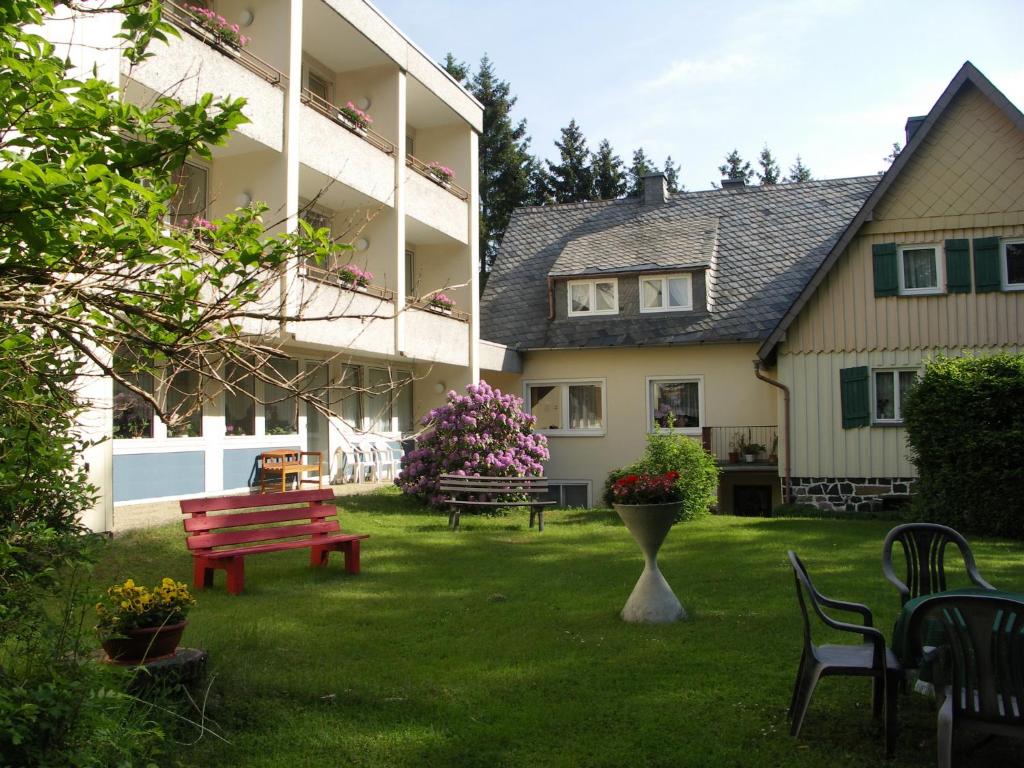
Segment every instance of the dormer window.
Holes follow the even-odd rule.
[[[585,280],[569,281],[568,286],[568,316],[609,315],[618,313],[618,295],[616,279],[599,279],[595,280]]]
[[[693,309],[692,278],[689,273],[677,273],[640,278],[641,312],[689,311]]]

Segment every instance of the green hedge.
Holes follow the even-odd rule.
[[[913,461],[919,473],[913,510],[918,518],[946,524],[967,532],[1024,538],[1024,355],[1002,354],[990,357],[941,357],[926,364],[925,374],[908,395],[903,411]]]
[[[715,458],[696,441],[681,434],[656,432],[648,436],[647,448],[641,459],[625,468],[610,472],[604,488],[604,501],[607,506],[612,506],[611,486],[617,479],[629,474],[662,474],[672,471],[679,472],[677,486],[682,493],[683,505],[680,517],[676,522],[695,519],[707,514],[710,508],[717,500],[718,468]]]

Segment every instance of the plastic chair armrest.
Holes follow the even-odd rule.
[[[990,591],[996,591],[997,588],[992,585],[983,578],[975,567],[968,567],[968,574],[973,583],[977,586]]]
[[[818,598],[822,604],[832,608],[859,614],[862,618],[864,622],[863,627],[873,627],[873,615],[870,609],[866,605],[829,598],[819,593]]]

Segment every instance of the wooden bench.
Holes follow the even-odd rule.
[[[249,555],[306,547],[310,548],[310,564],[314,567],[327,566],[330,551],[344,551],[346,573],[358,574],[360,569],[360,540],[368,538],[369,534],[343,534],[337,517],[337,507],[325,503],[335,498],[330,488],[258,495],[237,495],[185,500],[179,502],[182,513],[191,516],[183,520],[187,546],[193,555],[194,585],[197,590],[213,585],[214,570],[226,570],[228,593],[239,595],[244,589],[244,558]],[[307,505],[270,509],[261,508],[296,504]],[[233,513],[209,515],[210,512],[225,512],[229,510]]]
[[[286,492],[288,475],[296,475],[296,488],[300,490],[303,484],[314,484],[319,488],[322,484],[322,453],[318,451],[305,451],[289,449],[279,449],[261,453],[258,460],[258,466],[260,482],[260,493],[265,493],[268,485],[280,483],[280,492]],[[317,477],[307,478],[303,474],[315,471]]]
[[[524,506],[530,507],[530,527],[533,528],[535,516],[538,521],[538,531],[544,531],[543,511],[545,507],[557,502],[543,499],[548,493],[548,479],[541,477],[476,477],[448,474],[441,474],[439,490],[448,497],[446,502],[450,505],[449,526],[453,531],[459,528],[459,520],[462,507],[493,508]],[[527,499],[509,500],[493,499],[511,495]],[[487,500],[459,498],[464,496],[489,497]]]

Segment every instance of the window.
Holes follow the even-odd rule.
[[[202,437],[202,408],[200,404],[199,391],[201,384],[198,372],[194,370],[181,370],[172,375],[167,384],[166,399],[166,409],[169,414],[175,414],[180,417],[173,426],[167,425],[167,437]]]
[[[874,394],[874,405],[873,420],[877,423],[901,423],[903,419],[902,410],[903,399],[914,383],[917,375],[915,370],[875,370],[873,374]]]
[[[405,295],[408,297],[416,296],[417,282],[415,272],[415,253],[411,250],[405,250]]]
[[[603,382],[527,383],[526,387],[530,413],[537,418],[536,426],[539,431],[558,434],[604,434],[604,382]]]
[[[702,382],[699,376],[694,378],[648,378],[648,422],[650,428],[665,428],[688,433],[698,433],[703,421],[702,416],[703,405],[701,396]]]
[[[415,137],[413,129],[407,126],[406,131],[405,147],[407,156],[415,156]]]
[[[323,101],[323,102],[331,103],[331,88],[328,79],[317,74],[307,69],[307,88],[309,92]]]
[[[191,226],[194,218],[207,218],[207,208],[208,170],[204,167],[186,162],[172,174],[172,180],[176,185],[176,190],[168,205],[167,221],[174,226],[185,228]]]
[[[298,217],[307,223],[315,230],[325,228],[330,231],[332,227],[333,212],[319,206],[314,206],[311,202],[300,199],[300,208]]]
[[[225,421],[225,435],[229,437],[250,436],[255,434],[255,385],[254,375],[245,373],[245,368],[237,363],[229,362],[225,368],[225,380],[231,383],[231,389],[226,389],[224,395]]]
[[[292,359],[270,358],[269,364],[276,374],[275,378],[282,383],[280,384],[264,381],[264,399],[265,435],[298,434],[298,400],[286,385],[295,386],[298,375],[298,362]]]
[[[915,245],[913,246],[903,246],[898,249],[898,269],[899,293],[905,295],[942,293],[943,279],[940,256],[941,247],[936,245]]]
[[[1002,256],[1001,263],[1003,274],[1003,288],[1009,290],[1024,290],[1024,240],[1002,241]]]
[[[640,312],[684,311],[692,309],[692,279],[690,274],[677,274],[648,277],[641,277],[640,282],[640,293],[641,299]]]
[[[361,369],[358,365],[342,365],[342,370],[340,383],[341,391],[340,416],[347,425],[354,429],[361,429],[362,420],[361,405],[361,395],[359,391]]]
[[[568,286],[568,316],[612,314],[618,313],[617,288],[617,280],[588,280],[586,281],[569,281]]]
[[[119,439],[153,438],[155,415],[152,405],[133,389],[116,379],[113,383],[113,437]],[[154,393],[154,380],[152,374],[147,372],[131,372],[131,363],[122,359],[115,358],[114,365],[120,376],[133,387],[150,395]]]
[[[554,501],[559,508],[577,507],[584,508],[590,507],[590,481],[549,481],[546,500]]]

